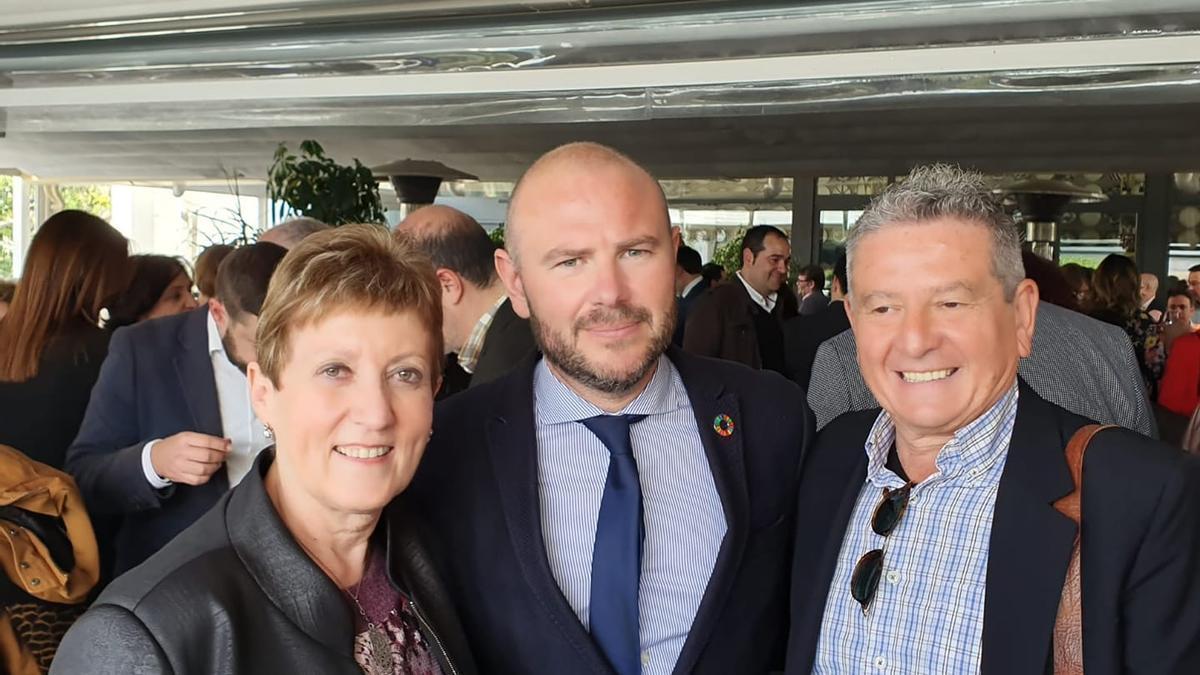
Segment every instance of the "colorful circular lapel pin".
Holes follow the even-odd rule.
[[[726,438],[732,436],[735,428],[735,424],[731,417],[725,414],[720,414],[714,418],[713,427],[717,434]]]

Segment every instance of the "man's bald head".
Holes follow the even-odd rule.
[[[541,200],[565,197],[570,198],[577,193],[579,186],[605,190],[617,182],[629,190],[644,191],[646,197],[657,201],[661,206],[664,223],[669,231],[670,223],[665,195],[656,179],[646,170],[629,157],[614,149],[594,142],[575,142],[560,146],[544,154],[530,166],[518,182],[511,196],[507,213],[506,234],[509,250],[515,252],[512,243],[518,238],[522,222]]]
[[[430,205],[414,211],[396,227],[395,236],[411,241],[431,259],[435,267],[451,270],[479,288],[489,288],[497,279],[493,261],[495,246],[482,226],[471,216],[454,208],[442,205]]]

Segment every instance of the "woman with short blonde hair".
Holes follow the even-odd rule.
[[[439,384],[442,353],[440,289],[428,260],[378,226],[354,225],[314,234],[290,252],[274,274],[260,317],[257,336],[258,361],[249,365],[250,394],[258,417],[267,426],[277,445],[261,453],[254,470],[211,511],[150,560],[113,583],[65,639],[55,663],[55,672],[129,672],[152,663],[149,672],[226,673],[277,672],[459,674],[474,670],[459,622],[418,536],[413,518],[395,498],[407,487],[431,434],[433,396]]]

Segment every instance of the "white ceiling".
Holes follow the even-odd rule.
[[[858,6],[885,30],[894,16],[907,22],[950,21],[973,4],[990,12],[996,3],[927,2],[825,2],[819,16],[798,8],[788,24],[763,20],[767,11],[731,13],[691,44],[692,25],[669,13],[732,3],[676,2],[656,15],[662,24],[602,18],[617,15],[590,9],[566,13],[559,24],[527,24],[519,17],[495,28],[464,16],[422,31],[422,51],[403,54],[417,70],[379,69],[380,59],[406,46],[403,22],[385,49],[372,42],[370,57],[352,52],[368,43],[352,35],[321,43],[317,18],[290,32],[296,40],[188,30],[151,37],[121,37],[145,24],[115,21],[138,17],[176,26],[205,14],[270,12],[328,18],[337,4],[327,0],[151,1],[106,4],[69,0],[35,4],[0,0],[0,84],[9,58],[12,88],[0,88],[0,169],[46,178],[93,180],[185,180],[218,178],[233,172],[261,178],[278,142],[314,138],[339,160],[379,164],[406,157],[438,160],[488,180],[514,179],[537,154],[568,140],[592,139],[622,148],[663,177],[886,174],[929,160],[955,161],[990,170],[1185,170],[1200,165],[1200,33],[1200,7],[1178,0],[1144,0],[1159,15],[1134,17],[1162,29],[1118,34],[1123,3],[1106,0],[1037,0],[1023,5],[1043,12],[1017,27],[1023,39],[980,44],[977,15],[954,28],[971,38],[948,44],[925,44],[927,35],[945,42],[959,33],[948,29],[905,36],[893,47],[794,52],[783,34],[757,43],[764,53],[740,52],[756,30],[783,25],[818,32],[815,21],[849,21]],[[1117,28],[1083,39],[1032,39],[1031,35],[1063,26],[1048,20],[1050,10],[1112,15]],[[655,3],[454,0],[439,7],[475,10]],[[388,6],[416,12],[437,2],[376,3],[341,3],[349,15]],[[205,65],[188,66],[188,41],[204,40]],[[340,56],[297,63],[306,46]],[[667,57],[653,53],[653,36],[680,46]],[[287,61],[271,62],[272,46],[289,53]],[[94,49],[96,68],[80,68],[90,51]],[[114,48],[127,42],[140,56]],[[462,44],[477,28],[484,37]]]

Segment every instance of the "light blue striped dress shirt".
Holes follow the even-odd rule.
[[[722,506],[683,382],[670,360],[663,356],[647,388],[620,413],[648,415],[630,427],[632,450],[638,466],[643,499],[645,534],[639,600],[643,675],[667,675],[674,669],[709,581],[727,527]],[[542,529],[552,574],[584,627],[588,629],[592,555],[600,505],[611,455],[598,438],[577,421],[605,413],[576,395],[552,374],[543,359],[536,368],[534,385],[538,467]]]
[[[938,454],[935,473],[912,489],[908,509],[886,541],[871,529],[871,518],[885,488],[899,488],[906,482],[885,466],[896,435],[890,415],[883,411],[873,425],[865,449],[869,457],[867,476],[847,528],[836,569],[827,596],[824,618],[813,673],[890,673],[906,675],[979,672],[990,535],[999,482],[1005,466],[1017,409],[1018,391],[1016,383],[989,411],[957,432]],[[867,614],[849,593],[852,570],[865,552],[883,547],[884,572]]]

